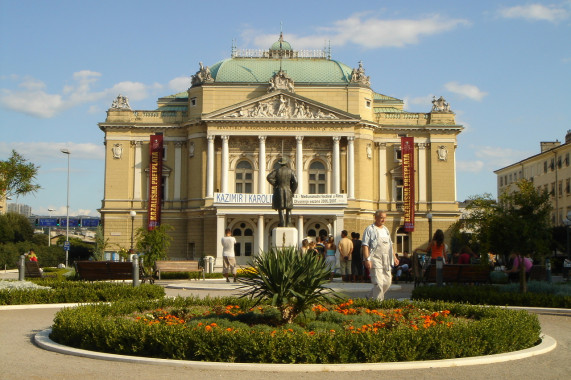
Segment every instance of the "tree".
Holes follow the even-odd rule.
[[[8,213],[4,215],[0,215],[0,242],[4,243],[9,242],[19,242],[32,240],[34,233],[34,231],[27,217],[23,215],[15,213]]]
[[[471,223],[477,240],[485,250],[500,254],[505,258],[512,252],[518,254],[521,258],[528,255],[535,259],[540,260],[549,254],[552,241],[552,231],[550,218],[552,209],[548,192],[538,192],[531,181],[523,179],[516,183],[517,190],[502,193],[497,204],[488,194],[471,198],[472,202],[468,208],[471,212]],[[520,291],[526,292],[527,288],[524,265],[520,265]]]
[[[104,236],[103,230],[101,226],[98,226],[96,230],[95,237],[95,246],[92,257],[96,261],[103,261],[105,258],[105,251],[108,245],[108,243],[109,239],[105,239]]]
[[[150,231],[143,227],[139,228],[136,233],[136,249],[141,252],[144,252],[143,260],[143,264],[146,270],[150,271],[157,260],[162,260],[167,258],[167,253],[173,238],[167,233],[175,228],[167,224],[161,224],[160,226]]]
[[[33,183],[36,177],[39,167],[32,163],[27,162],[25,158],[14,150],[12,150],[11,156],[5,161],[0,161],[0,199],[15,195],[17,196],[35,192],[41,187],[37,184]]]

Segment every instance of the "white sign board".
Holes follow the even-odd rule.
[[[214,193],[214,205],[226,205],[230,204],[251,205],[262,205],[271,206],[273,195],[271,194],[255,194],[233,193]],[[294,205],[347,205],[347,194],[294,194],[293,201]]]

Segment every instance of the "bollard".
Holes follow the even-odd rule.
[[[550,283],[552,282],[551,263],[549,257],[545,259],[546,276],[546,280],[549,284]]]
[[[131,254],[130,258],[132,262],[132,270],[133,282],[133,286],[135,287],[139,286],[139,265],[138,256],[135,254]]]
[[[26,259],[25,255],[21,255],[20,257],[19,264],[19,281],[24,281],[25,279],[25,259]]]
[[[443,284],[443,258],[441,257],[437,257],[436,260],[436,282],[438,287],[441,287]]]

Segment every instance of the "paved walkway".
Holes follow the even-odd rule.
[[[184,377],[193,379],[203,378],[207,379],[228,378],[239,380],[251,380],[272,378],[272,380],[291,380],[292,373],[284,372],[262,371],[250,368],[242,370],[230,369],[201,369],[185,366],[178,366],[114,362],[66,355],[40,349],[32,342],[35,334],[46,329],[51,325],[54,315],[62,306],[53,307],[11,309],[0,306],[0,379],[96,379],[116,378],[161,379]],[[548,353],[520,360],[475,366],[381,371],[367,371],[362,374],[373,379],[390,376],[402,379],[483,379],[488,380],[497,378],[512,379],[567,379],[571,373],[571,313],[567,311],[557,311],[545,309],[532,309],[538,314],[544,333],[557,339],[557,347]],[[227,283],[223,280],[201,281],[160,281],[168,296],[224,296],[237,294],[237,284]],[[369,290],[370,284],[345,284],[336,281],[330,285],[337,291],[341,291],[353,297],[363,296]],[[357,375],[353,372],[319,373],[313,372],[300,372],[302,379],[352,379]],[[408,298],[412,289],[412,284],[400,284],[393,287],[388,294],[388,298]]]

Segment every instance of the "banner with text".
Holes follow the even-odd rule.
[[[150,166],[149,170],[150,180],[149,182],[148,223],[147,227],[149,231],[153,230],[160,225],[161,217],[161,186],[162,178],[163,144],[163,135],[150,135]]]
[[[403,184],[404,219],[404,228],[406,232],[410,232],[414,231],[415,203],[415,196],[414,175],[415,171],[414,164],[414,137],[401,137],[401,156],[402,162]]]
[[[234,193],[214,193],[214,205],[234,204],[255,205],[260,205],[271,206],[273,195],[271,194],[256,194]],[[347,194],[293,194],[293,201],[294,205],[319,205],[323,206],[332,205],[347,205]]]

